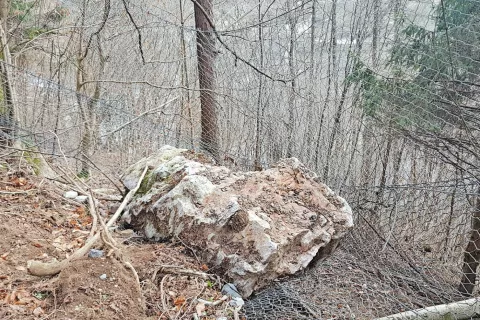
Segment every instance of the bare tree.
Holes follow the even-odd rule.
[[[9,10],[10,2],[9,0],[0,0],[0,44],[2,48],[2,62],[0,68],[2,87],[4,102],[4,107],[0,109],[0,116],[6,118],[5,127],[3,131],[6,135],[6,141],[12,144],[15,133],[15,128],[18,123],[18,113],[16,103],[16,97],[13,83],[12,69],[12,61],[9,46],[7,35],[7,19]]]
[[[296,3],[293,3],[291,8],[290,5],[288,9],[291,13],[290,12],[288,19],[290,34],[289,41],[288,62],[289,72],[291,79],[290,86],[290,90],[288,100],[288,111],[287,134],[287,148],[286,157],[293,157],[294,135],[295,126],[296,90],[295,67],[296,44],[297,22],[298,19],[296,10],[293,9]]]
[[[263,85],[264,79],[263,75],[259,74],[258,76],[259,80],[258,91],[258,95],[256,115],[256,127],[255,148],[255,152],[254,169],[258,171],[262,169],[261,162],[261,146],[262,124],[262,120],[264,115],[263,98]],[[258,0],[258,38],[260,54],[260,69],[263,70],[264,66],[264,54],[263,23],[262,4],[262,0]]]
[[[188,88],[189,86],[188,64],[186,48],[185,29],[185,20],[184,13],[183,0],[179,0],[180,20],[180,37],[181,59],[182,57],[181,66],[181,82],[183,88]],[[182,93],[180,101],[181,107],[181,118],[183,118],[185,113],[188,120],[189,132],[190,147],[193,148],[194,144],[194,135],[192,113],[191,98],[190,93],[187,89],[182,89]],[[181,133],[181,127],[182,119],[180,119],[179,124],[179,130],[180,132],[179,137]],[[177,138],[177,143],[179,142],[179,138]]]
[[[79,27],[79,36],[77,48],[76,71],[76,91],[77,100],[80,110],[80,117],[82,121],[83,131],[80,144],[81,150],[81,168],[79,175],[86,177],[90,176],[90,171],[89,158],[92,154],[98,132],[95,108],[101,93],[101,83],[97,81],[103,74],[106,60],[103,54],[101,43],[100,34],[106,23],[110,12],[110,0],[105,0],[103,20],[98,30],[88,37],[85,33],[85,25],[86,27],[85,17],[87,13],[87,1],[83,0],[81,23]],[[93,67],[94,62],[94,58],[88,59],[90,52],[95,52],[91,54],[98,59],[98,67]],[[87,102],[82,98],[82,94],[87,94]],[[93,78],[93,85],[89,82],[89,78]],[[98,69],[97,73],[89,70]]]
[[[220,161],[218,139],[217,111],[215,105],[215,86],[214,63],[216,53],[215,50],[215,40],[213,30],[213,4],[212,0],[194,0],[194,6],[197,48],[197,62],[200,92],[201,112],[201,141],[200,139],[201,148],[208,152],[214,157],[216,161]]]

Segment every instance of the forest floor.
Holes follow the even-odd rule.
[[[209,301],[215,301],[223,297],[219,291],[219,283],[194,275],[164,274],[162,267],[173,266],[187,270],[198,271],[199,275],[208,272],[208,268],[189,255],[186,248],[179,244],[146,242],[132,231],[118,227],[111,233],[121,250],[122,256],[132,263],[140,279],[140,287],[132,273],[115,257],[83,258],[73,262],[57,275],[49,277],[38,277],[30,275],[27,269],[27,261],[32,260],[47,262],[65,259],[84,244],[89,235],[92,219],[86,206],[63,197],[63,192],[50,182],[29,174],[24,170],[12,170],[3,165],[0,172],[0,319],[188,319],[197,311],[206,315],[203,319],[215,319],[221,316],[229,316],[225,301],[214,307],[200,303],[195,299],[200,298]],[[102,200],[100,206],[107,208],[117,207]],[[113,213],[106,209],[106,220]]]
[[[122,258],[105,255],[99,258],[84,257],[71,263],[57,275],[45,277],[32,276],[27,270],[27,261],[34,260],[46,262],[65,259],[85,244],[92,226],[92,217],[88,211],[88,206],[65,198],[62,189],[56,184],[28,173],[28,168],[21,168],[16,164],[0,163],[0,319],[185,319],[193,319],[193,314],[199,314],[198,319],[234,319],[227,301],[220,301],[222,297],[220,290],[222,284],[220,279],[202,277],[210,271],[207,266],[198,261],[188,248],[179,243],[160,243],[148,242],[134,232],[118,224],[111,233],[121,252]],[[340,251],[315,272],[316,276],[295,278],[286,285],[303,289],[305,300],[311,299],[321,309],[322,319],[372,319],[376,316],[403,311],[399,304],[400,300],[420,301],[426,294],[414,290],[405,298],[405,289],[393,288],[387,284],[371,265],[365,265],[344,251]],[[99,210],[106,220],[111,216],[119,203],[99,199]],[[138,274],[140,285],[131,270],[127,269],[121,261],[130,261]],[[185,274],[168,273],[165,268],[173,267],[190,271]],[[99,178],[97,187],[104,187],[109,183]],[[295,319],[284,314],[279,319]],[[109,252],[99,243],[96,248]],[[431,299],[416,306],[427,305]],[[220,302],[213,307],[209,302]]]

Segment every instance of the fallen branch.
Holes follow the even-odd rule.
[[[160,265],[158,269],[159,270],[156,270],[154,274],[155,276],[158,272],[167,274],[184,275],[190,275],[200,277],[204,279],[209,279],[215,277],[212,275],[210,275],[206,273],[194,270],[188,269],[184,269],[180,267],[172,265]]]
[[[27,268],[29,273],[36,276],[50,276],[58,273],[68,266],[68,264],[83,257],[100,238],[101,232],[99,230],[93,237],[89,238],[85,244],[68,258],[64,260],[47,263],[39,262],[41,261],[29,260],[27,263]],[[112,226],[118,219],[123,211],[140,187],[141,183],[148,169],[148,165],[144,170],[135,188],[129,192],[115,213],[110,219],[106,225],[107,228]]]
[[[414,320],[418,319],[427,320],[434,320],[451,319],[464,320],[471,319],[480,313],[480,298],[474,298],[472,299],[440,305],[404,312],[375,319],[376,320]]]
[[[228,300],[228,296],[226,295],[223,296],[223,297],[218,300],[211,302],[213,301],[209,301],[202,299],[198,298],[197,301],[206,305],[212,306],[216,306]]]
[[[28,189],[30,190],[22,191],[0,191],[0,194],[10,195],[25,194],[30,194],[28,193],[38,190],[36,189]]]
[[[166,296],[164,290],[164,283],[168,277],[168,275],[165,275],[162,279],[160,283],[160,289],[161,297],[160,297],[162,304],[163,309],[168,315],[169,320],[171,318],[168,307],[167,306]]]

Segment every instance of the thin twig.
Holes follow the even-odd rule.
[[[289,80],[281,79],[277,79],[259,69],[251,63],[237,54],[237,52],[229,47],[223,40],[219,34],[213,22],[201,4],[196,0],[191,0],[202,12],[211,28],[215,36],[225,49],[231,53],[235,58],[241,61],[261,75],[275,82],[281,82],[285,84],[293,81],[293,79],[287,79]]]
[[[138,43],[141,56],[143,64],[146,64],[143,50],[142,41],[142,35],[140,29],[133,18],[133,17],[130,12],[127,5],[126,0],[122,0],[125,10],[130,20],[134,26],[137,32],[138,36]]]
[[[133,119],[129,121],[117,128],[111,131],[106,133],[101,136],[102,138],[117,132],[129,125],[135,121],[146,115],[157,111],[160,109],[165,107],[165,106],[178,99],[178,97],[176,97],[166,102],[158,107],[146,111],[142,113]]]
[[[38,189],[28,189],[30,190],[22,191],[0,191],[0,194],[10,195],[23,194],[29,194],[29,192],[37,190]]]

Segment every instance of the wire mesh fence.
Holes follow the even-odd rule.
[[[167,144],[193,149],[216,150],[220,162],[241,170],[264,169],[284,157],[295,156],[320,175],[321,179],[348,200],[355,212],[355,228],[331,258],[297,276],[279,281],[247,302],[244,312],[247,319],[366,319],[458,301],[477,294],[475,275],[480,256],[478,141],[479,135],[478,79],[479,75],[478,0],[390,1],[372,0],[290,1],[199,1],[213,6],[213,16],[206,26],[214,41],[213,50],[202,61],[198,52],[213,44],[197,44],[194,7],[198,1],[118,1],[105,0],[45,2],[12,0],[7,32],[3,34],[2,91],[0,111],[1,142],[8,151],[32,148],[54,158],[67,155],[80,172],[92,161],[119,169]],[[205,119],[214,120],[216,145],[204,144]],[[202,93],[209,92],[214,108],[205,109]],[[19,137],[24,147],[8,145],[11,136]],[[198,83],[208,70],[208,91]],[[198,67],[202,63],[213,63],[211,70]]]

